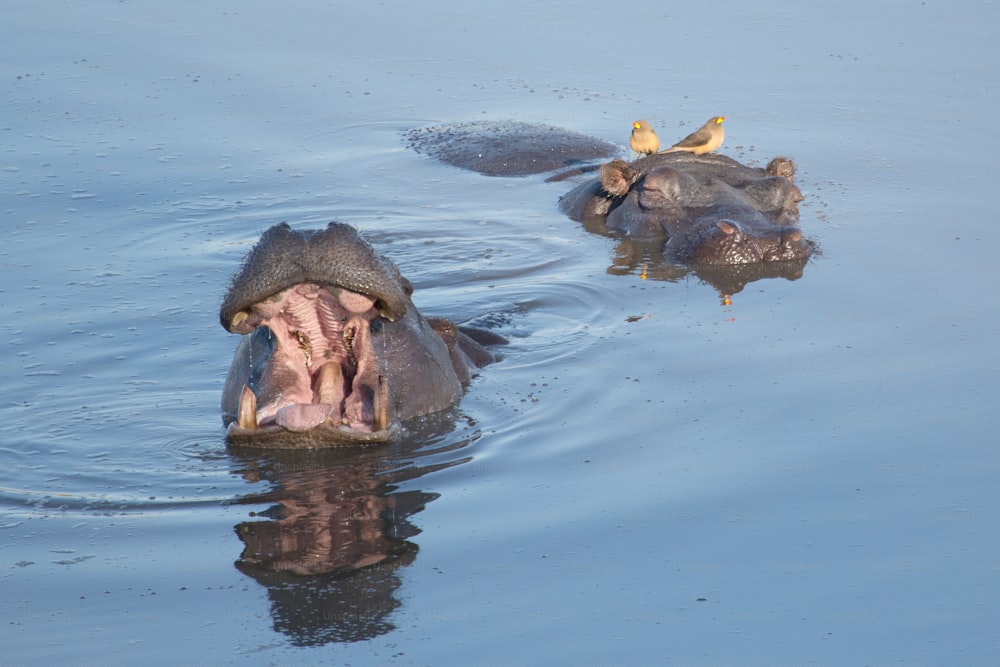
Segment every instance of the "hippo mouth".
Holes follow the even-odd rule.
[[[235,419],[228,425],[227,438],[231,443],[254,446],[283,446],[291,432],[298,448],[306,439],[327,445],[387,442],[396,438],[399,429],[391,413],[389,387],[379,367],[374,341],[382,331],[383,323],[375,298],[338,286],[306,282],[295,284],[236,312],[228,325],[231,331],[248,335],[248,376],[242,390]]]

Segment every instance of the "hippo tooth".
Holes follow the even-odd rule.
[[[240,310],[232,317],[230,328],[234,329],[242,323],[248,318],[248,314],[246,311]]]
[[[332,361],[321,366],[317,375],[314,392],[317,402],[335,405],[340,405],[344,397],[344,381],[343,370],[338,362]]]
[[[257,400],[255,394],[249,387],[245,385],[242,392],[240,400],[237,424],[241,429],[250,430],[256,430],[258,426],[256,411],[257,411]]]
[[[373,426],[374,430],[379,431],[388,428],[390,424],[390,403],[388,393],[388,386],[386,380],[380,375],[377,379],[377,385],[373,394],[373,417],[374,421]]]

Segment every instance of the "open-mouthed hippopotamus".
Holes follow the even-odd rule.
[[[294,230],[284,223],[269,228],[248,254],[234,277],[220,309],[220,324],[230,332],[244,334],[234,356],[223,391],[222,410],[230,444],[290,448],[391,441],[400,434],[400,421],[445,409],[457,401],[475,369],[496,360],[482,345],[505,342],[500,336],[421,316],[410,299],[412,288],[394,264],[375,252],[353,227],[333,221],[325,230]]]
[[[666,238],[664,253],[676,261],[696,265],[742,264],[802,260],[814,253],[814,244],[805,238],[796,226],[801,192],[794,183],[794,163],[788,158],[776,158],[764,169],[749,167],[719,154],[666,153],[652,155],[630,163],[617,159],[601,166],[599,178],[581,184],[560,200],[560,208],[577,222],[603,219],[608,229],[631,238]]]

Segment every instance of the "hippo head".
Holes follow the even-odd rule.
[[[745,264],[799,260],[809,258],[814,250],[814,244],[803,237],[801,230],[796,227],[776,225],[758,222],[753,224],[727,219],[701,221],[694,233],[672,238],[666,246],[678,260],[694,265]]]
[[[647,210],[677,206],[682,207],[703,205],[699,197],[701,189],[695,180],[683,171],[670,167],[662,167],[645,174],[636,186],[637,197],[639,205]]]
[[[607,191],[612,185],[610,174],[618,175],[618,179],[612,183],[616,186],[629,182],[627,193],[622,202],[607,215],[606,224],[609,229],[634,237],[670,236],[677,222],[687,218],[686,207],[701,205],[702,189],[694,179],[683,171],[670,167],[662,167],[645,173],[640,178],[636,172],[624,177],[619,170],[601,170],[602,185]]]
[[[222,399],[223,422],[228,426],[227,440],[240,445],[297,448],[386,441],[396,438],[400,420],[441,410],[457,400],[472,368],[493,359],[471,360],[464,350],[477,346],[448,322],[433,324],[421,316],[410,300],[411,287],[392,263],[382,257],[350,226],[333,222],[324,230],[294,231],[284,222],[267,230],[247,256],[233,279],[220,310],[221,325],[231,332],[244,334],[229,371]]]

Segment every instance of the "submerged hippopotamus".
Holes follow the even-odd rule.
[[[411,302],[412,287],[392,263],[380,255],[349,225],[333,222],[324,230],[293,230],[284,223],[269,228],[248,254],[234,277],[220,309],[220,324],[230,332],[244,334],[233,359],[223,391],[222,410],[230,444],[292,448],[391,441],[399,435],[401,421],[445,409],[456,402],[476,369],[497,359],[484,345],[506,342],[497,335],[422,316]]]
[[[794,163],[788,158],[774,158],[765,169],[749,167],[725,156],[716,154],[667,153],[651,155],[631,163],[616,159],[601,166],[599,178],[581,184],[560,199],[560,208],[576,221],[603,220],[609,230],[631,238],[665,238],[664,254],[676,261],[693,265],[721,265],[804,260],[814,252],[814,243],[806,239],[795,225],[799,219],[798,204],[804,198],[794,182]]]
[[[656,153],[629,163],[617,158],[600,166],[600,177],[583,183],[560,199],[560,207],[568,216],[595,231],[632,239],[664,239],[663,260],[693,267],[712,267],[774,264],[776,269],[764,273],[798,278],[803,264],[818,250],[814,242],[805,238],[797,226],[802,193],[794,182],[795,165],[789,158],[775,158],[765,169],[750,167],[720,154]],[[512,122],[479,121],[416,129],[405,134],[409,147],[452,165],[493,176],[521,176],[574,167],[546,178],[550,183],[585,174],[597,168],[592,162],[619,152],[613,144],[551,126]],[[787,271],[776,263],[788,263]]]
[[[524,176],[562,169],[589,161],[609,158],[618,151],[618,147],[609,142],[554,126],[513,121],[474,121],[413,129],[405,134],[408,147],[419,153],[428,155],[448,164],[490,176]]]

